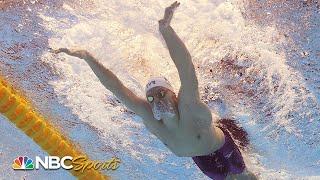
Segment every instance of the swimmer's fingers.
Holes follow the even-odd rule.
[[[168,19],[168,18],[172,17],[174,10],[181,4],[176,1],[175,2],[165,9],[165,12],[164,19]]]
[[[180,4],[180,3],[176,1],[173,3],[168,7],[166,8],[170,8],[173,9],[177,8]]]
[[[52,50],[53,53],[57,54],[63,52],[69,55],[77,57],[82,59],[86,59],[92,56],[90,54],[88,51],[84,50],[77,50],[65,48],[60,48],[56,50]]]
[[[165,9],[165,11],[163,19],[162,19],[158,21],[159,23],[159,27],[160,31],[164,30],[165,29],[170,25],[172,17],[173,17],[173,15],[175,8],[176,8],[181,4],[176,1],[175,2]]]
[[[180,4],[180,2],[175,1],[171,6],[174,8],[178,7]]]
[[[58,54],[59,53],[64,52],[68,54],[69,52],[70,54],[70,50],[66,48],[62,48],[56,49],[49,48],[49,51],[52,53]]]

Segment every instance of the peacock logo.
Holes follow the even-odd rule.
[[[26,156],[20,156],[18,157],[13,161],[12,168],[16,170],[30,170],[34,169],[34,167],[33,160],[30,158]]]

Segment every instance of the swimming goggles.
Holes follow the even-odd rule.
[[[168,91],[162,90],[161,90],[157,92],[156,95],[157,98],[164,98],[167,92]],[[147,95],[147,98],[148,102],[152,103],[154,100],[154,96],[149,95],[148,97]]]

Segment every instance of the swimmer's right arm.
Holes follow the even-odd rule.
[[[149,119],[154,116],[152,116],[152,111],[146,100],[143,99],[135,95],[131,90],[124,86],[122,82],[108,69],[104,67],[101,63],[88,52],[84,50],[74,50],[65,48],[61,48],[57,50],[52,50],[52,52],[57,54],[63,52],[69,55],[80,58],[80,59],[84,59],[91,68],[102,84],[116,96],[125,106],[133,111],[138,115],[143,118]]]

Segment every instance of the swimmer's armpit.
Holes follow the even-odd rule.
[[[95,58],[91,54],[85,50],[76,50],[64,48],[60,48],[60,49],[51,51],[55,54],[63,52],[69,55],[84,59],[93,71],[103,85],[115,95],[126,107],[130,109],[143,118],[148,118],[153,117],[152,112],[147,101],[141,98],[134,94],[131,90],[124,86],[122,82],[116,77],[116,75],[106,68]]]

